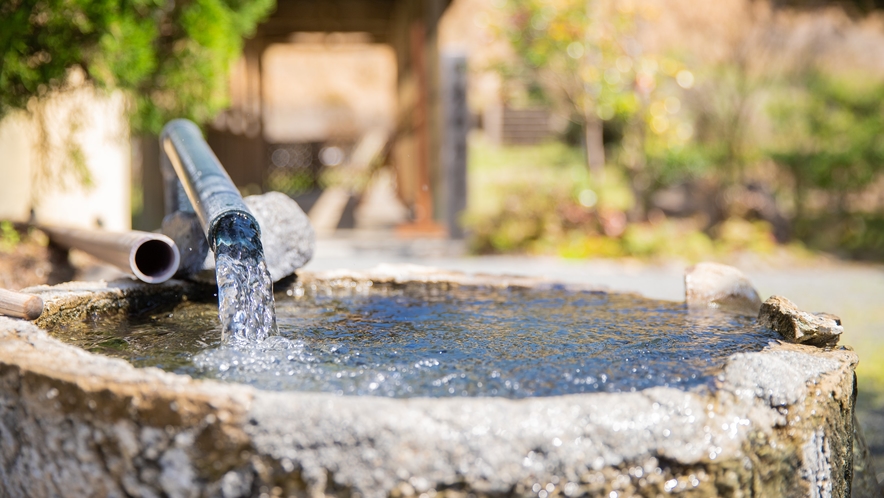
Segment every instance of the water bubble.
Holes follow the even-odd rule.
[[[598,200],[598,196],[593,190],[589,189],[585,189],[580,192],[578,199],[580,204],[587,208],[591,208],[595,206]]]
[[[319,158],[322,163],[327,166],[336,166],[341,164],[344,160],[345,156],[344,151],[340,147],[334,146],[330,146],[322,149],[319,154]]]
[[[610,68],[605,71],[604,76],[606,82],[612,85],[615,85],[621,82],[621,75],[620,71],[615,68]]]
[[[614,106],[606,102],[604,102],[599,104],[596,108],[596,113],[599,118],[605,121],[612,119],[616,113]]]
[[[664,116],[654,117],[651,121],[651,127],[654,132],[658,134],[661,134],[668,130],[669,126],[669,120]]]
[[[694,84],[694,77],[693,73],[687,70],[680,70],[676,76],[676,80],[679,86],[685,89],[690,89]]]
[[[575,41],[568,45],[567,50],[568,55],[572,58],[578,59],[584,55],[585,48],[583,44]]]
[[[275,166],[280,168],[290,166],[292,157],[290,153],[285,149],[281,148],[275,150],[271,155],[271,161]]]

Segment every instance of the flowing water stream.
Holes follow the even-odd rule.
[[[88,350],[125,358],[137,366],[155,366],[196,377],[250,384],[263,389],[331,392],[343,395],[418,396],[500,396],[514,398],[593,392],[623,392],[663,385],[688,389],[711,386],[726,357],[737,352],[758,351],[774,339],[773,333],[757,326],[754,319],[714,310],[690,311],[682,304],[629,295],[549,289],[449,287],[435,284],[382,285],[353,281],[350,285],[296,285],[275,296],[279,336],[266,332],[254,342],[232,341],[225,343],[221,338],[225,326],[219,318],[214,304],[185,302],[172,309],[130,319],[96,317],[88,323],[66,325],[53,331],[55,335]]]
[[[218,312],[221,325],[221,337],[222,341],[245,346],[258,343],[278,333],[276,321],[272,280],[266,265],[257,229],[247,218],[233,215],[222,219],[219,223],[215,245],[216,280],[218,287]]]

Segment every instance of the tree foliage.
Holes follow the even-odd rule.
[[[806,84],[801,90],[772,106],[771,111],[780,141],[770,153],[771,157],[790,172],[793,178],[797,211],[802,212],[807,191],[814,189],[831,193],[835,197],[838,211],[844,211],[845,196],[863,189],[884,171],[884,116],[884,84],[867,80],[840,78],[813,71],[806,79]]]
[[[832,2],[749,2],[738,19],[725,7],[731,26],[701,21],[706,18],[724,21],[721,12],[680,19],[653,2],[606,0],[499,0],[502,11],[495,25],[512,54],[499,65],[505,105],[544,105],[587,129],[594,119],[603,121],[607,172],[618,174],[630,187],[634,206],[627,208],[628,221],[665,227],[665,216],[695,222],[716,244],[737,232],[773,234],[780,243],[794,238],[814,248],[879,259],[884,255],[884,201],[880,194],[884,184],[884,86],[881,76],[850,57],[850,30],[861,28],[831,11],[817,15],[797,14],[777,7],[815,8]],[[554,239],[571,230],[568,226],[525,222],[502,236],[506,240]],[[565,218],[597,220],[600,227],[606,218],[599,205],[573,196],[565,196],[557,208]],[[578,228],[593,236],[619,237],[630,254],[641,253],[651,237],[633,225],[613,236],[588,222]],[[695,36],[681,42],[679,35],[694,27],[709,36],[709,48],[697,46]],[[590,179],[581,194],[593,199],[602,182],[590,166]],[[539,220],[540,216],[524,210],[513,213],[514,219]],[[816,30],[819,23],[839,19],[838,30]],[[589,247],[596,243],[577,238],[574,247]],[[500,251],[499,238],[489,237],[488,246]],[[663,28],[654,27],[655,16],[661,15]],[[490,228],[510,227],[501,221]],[[765,239],[751,235],[746,240]]]
[[[88,80],[100,88],[122,90],[132,97],[134,108],[131,123],[134,130],[157,132],[166,121],[180,116],[204,123],[226,105],[228,67],[240,52],[243,37],[253,33],[257,24],[275,4],[273,0],[7,0],[0,4],[0,116],[14,109],[25,109],[29,101],[65,87],[72,70],[81,67]]]
[[[504,12],[498,30],[511,47],[514,57],[500,66],[508,91],[504,98],[513,102],[513,88],[522,90],[528,101],[549,104],[583,128],[589,166],[593,169],[592,148],[601,149],[606,162],[613,162],[629,171],[638,205],[636,215],[640,217],[653,190],[679,179],[683,174],[698,167],[697,154],[683,149],[694,135],[692,123],[679,98],[684,90],[693,86],[694,76],[678,59],[653,52],[642,45],[639,30],[653,15],[648,5],[600,0],[509,0],[504,3]],[[602,123],[607,131],[617,130],[616,137],[601,135]],[[609,150],[605,154],[603,142]]]

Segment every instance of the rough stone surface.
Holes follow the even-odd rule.
[[[276,393],[210,381],[196,381],[152,368],[136,369],[124,361],[95,355],[57,341],[31,323],[0,318],[0,482],[5,496],[324,496],[568,496],[694,496],[847,497],[858,480],[877,497],[872,480],[855,478],[854,419],[856,353],[848,350],[826,350],[802,345],[774,344],[762,352],[733,355],[720,372],[715,388],[689,391],[660,387],[632,393],[602,393],[516,400],[497,398],[412,398],[346,397],[315,393]],[[327,280],[349,285],[367,278],[390,279],[405,286],[438,281],[460,286],[484,280],[411,268],[389,267],[371,273],[303,275],[303,281]],[[41,289],[57,317],[48,324],[79,315],[85,285],[72,285],[70,299],[77,307],[65,306],[65,289]],[[92,300],[113,311],[131,307],[113,302],[135,298],[133,288],[94,287]],[[508,285],[546,285],[515,277]],[[191,289],[176,281],[169,286],[186,296]]]
[[[261,238],[268,267],[274,282],[291,275],[298,269],[302,267],[312,258],[315,248],[315,233],[308,217],[296,202],[285,194],[278,192],[269,192],[264,194],[246,197],[244,201],[257,220],[261,229]]]
[[[178,211],[163,217],[161,233],[173,239],[179,249],[180,255],[179,271],[175,273],[177,278],[186,278],[200,271],[203,267],[210,249],[197,215],[193,213]]]
[[[244,202],[257,220],[261,230],[261,240],[268,269],[274,282],[278,281],[293,274],[311,260],[315,249],[316,236],[308,217],[296,202],[285,194],[278,192],[269,192],[264,194],[245,197]],[[176,276],[180,278],[187,278],[204,283],[215,283],[214,271],[215,265],[213,254],[210,250],[196,215],[191,213],[176,212],[166,216],[163,221],[162,232],[174,240],[182,252],[180,269]]]
[[[857,498],[862,497],[880,497],[882,494],[877,481],[877,477],[869,447],[860,428],[855,412],[853,421],[854,431],[854,479],[852,485],[852,496]]]
[[[186,298],[199,299],[208,299],[214,295],[215,289],[210,286],[176,280],[169,280],[160,284],[146,284],[130,279],[122,279],[109,282],[69,282],[53,286],[41,285],[23,289],[24,292],[40,296],[44,303],[44,311],[35,323],[42,327],[52,327],[65,321],[82,320],[97,313],[133,313],[139,310],[151,309],[159,304],[176,302]]]
[[[793,343],[805,344],[817,346],[833,346],[837,344],[843,331],[839,317],[826,313],[813,314],[799,310],[796,305],[784,297],[773,296],[762,304],[758,317],[759,323],[776,331],[786,340]]]
[[[761,305],[761,301],[756,291],[747,277],[739,270],[730,266],[709,262],[703,262],[688,268],[685,273],[685,299],[688,306],[707,307],[717,307],[753,315],[757,313]]]

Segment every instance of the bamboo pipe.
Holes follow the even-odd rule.
[[[39,228],[47,234],[52,242],[64,247],[81,250],[133,274],[139,279],[148,283],[161,283],[172,277],[177,271],[180,260],[180,255],[177,247],[171,239],[165,235],[139,231],[119,232],[39,226]]]
[[[161,152],[160,164],[166,187],[166,215],[179,211],[194,212],[198,217],[210,249],[214,252],[221,222],[234,216],[245,220],[256,235],[260,236],[260,228],[256,219],[245,204],[241,195],[214,153],[204,139],[200,130],[193,122],[183,119],[177,119],[165,124],[160,138]],[[260,246],[260,240],[256,238],[255,243]]]
[[[0,288],[0,314],[30,320],[34,320],[42,314],[43,308],[43,301],[39,296],[12,291]]]

